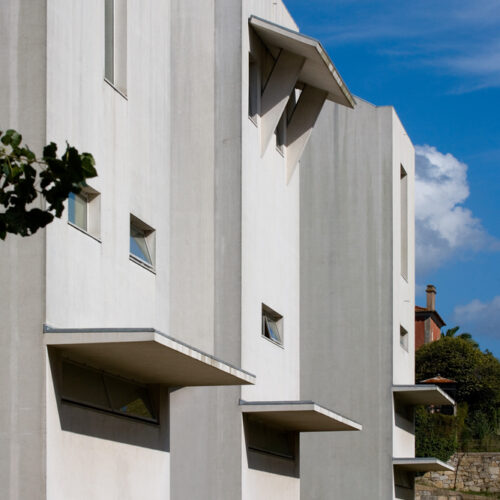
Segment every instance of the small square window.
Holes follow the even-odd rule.
[[[401,347],[407,351],[408,351],[408,341],[409,337],[408,332],[406,329],[401,326],[400,327],[400,343]]]
[[[144,223],[131,214],[130,219],[130,257],[142,264],[145,264],[149,267],[154,267],[155,259],[155,233],[154,229]]]
[[[283,317],[279,314],[268,307],[262,303],[262,336],[277,344],[282,345],[283,343]]]
[[[89,186],[84,186],[79,193],[70,193],[68,200],[68,222],[73,226],[92,236],[98,240],[100,237],[100,194],[95,190]]]
[[[83,230],[87,232],[88,206],[88,197],[83,193],[80,194],[70,193],[68,200],[68,220],[73,224]]]

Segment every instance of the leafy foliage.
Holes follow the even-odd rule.
[[[79,193],[84,185],[86,179],[97,176],[94,159],[90,153],[81,153],[67,143],[66,150],[59,159],[57,155],[57,145],[52,142],[43,148],[43,156],[39,159],[26,145],[21,147],[22,137],[16,130],[10,129],[4,133],[0,132],[0,239],[4,240],[9,233],[27,236],[34,234],[37,230],[44,227],[56,217],[61,217],[64,209],[64,202],[71,192]],[[43,200],[40,208],[32,205],[40,195]]]
[[[480,350],[476,342],[469,336],[455,336],[457,329],[451,329],[451,334],[442,336],[439,340],[425,345],[416,352],[416,379],[421,380],[432,377],[438,374],[456,381],[457,385],[456,400],[462,410],[463,426],[457,422],[455,427],[459,448],[463,450],[468,448],[470,441],[484,442],[498,430],[498,418],[500,414],[500,361],[489,351],[484,352]],[[417,423],[417,442],[421,442],[423,448],[428,449],[432,440],[435,447],[435,453],[440,453],[442,448],[438,441],[433,441],[433,437],[439,426],[435,421],[441,417],[430,417],[426,419],[421,415]]]
[[[479,347],[479,345],[477,342],[473,340],[472,335],[469,333],[465,332],[458,335],[456,337],[461,338],[467,340],[472,343],[475,347]],[[452,328],[447,330],[442,336],[447,337],[454,337],[455,335],[458,331],[460,327],[456,326]]]
[[[461,405],[457,413],[457,417],[450,415],[446,415],[439,413],[431,413],[423,406],[417,407],[415,414],[416,436],[416,456],[425,457],[435,457],[446,462],[458,449],[459,445],[459,439],[465,427],[464,422],[467,411],[467,405]]]

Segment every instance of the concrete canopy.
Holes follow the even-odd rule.
[[[429,385],[424,385],[392,386],[395,399],[403,404],[412,405],[455,405],[455,401],[439,387],[435,385]]]
[[[278,426],[288,431],[305,432],[334,431],[355,431],[363,429],[361,425],[337,414],[311,401],[270,401],[252,402],[240,401],[240,405],[242,413],[252,416],[265,423]]]
[[[137,329],[55,329],[44,326],[44,344],[51,348],[62,351],[63,356],[89,365],[102,370],[120,375],[145,383],[155,383],[173,387],[194,386],[243,385],[255,383],[255,376],[218,359],[151,328]]]
[[[280,49],[304,58],[305,62],[299,74],[298,81],[323,91],[327,92],[327,99],[340,104],[353,108],[355,101],[327,53],[318,40],[257,17],[251,15],[249,23],[264,43],[272,52]]]
[[[421,458],[393,458],[393,466],[400,470],[412,472],[442,471],[454,471],[455,469],[451,466],[440,460],[436,458],[428,457]]]

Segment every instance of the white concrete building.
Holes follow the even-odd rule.
[[[336,407],[363,423],[363,432],[348,436],[305,436],[302,441],[302,492],[305,498],[324,499],[334,490],[337,498],[414,499],[413,476],[416,471],[449,470],[448,466],[433,458],[415,458],[414,406],[418,404],[453,404],[452,400],[436,386],[415,386],[414,371],[414,293],[415,283],[414,260],[414,149],[392,106],[377,107],[357,97],[356,109],[347,111],[339,105],[327,103],[322,112],[301,164],[301,391]]]
[[[9,237],[0,246],[0,402],[0,497],[11,499],[156,499],[191,500],[369,498],[344,492],[350,468],[369,467],[381,499],[399,495],[399,485],[412,483],[400,470],[415,467],[411,426],[397,405],[415,401],[413,382],[413,149],[393,111],[356,103],[320,42],[301,34],[281,1],[259,0],[5,0],[0,16],[0,129],[16,128],[37,152],[50,140],[93,153],[99,174],[80,195],[70,197],[66,216],[30,238]],[[407,186],[406,225],[399,223],[400,185]],[[376,352],[368,339],[367,320],[378,324]],[[384,465],[362,460],[374,444]],[[400,251],[407,255],[405,279],[400,272]],[[302,155],[314,127],[313,142],[305,159]],[[343,136],[348,147],[331,149]],[[329,257],[316,260],[328,244]],[[355,138],[359,126],[367,142]],[[408,236],[400,249],[400,230]]]

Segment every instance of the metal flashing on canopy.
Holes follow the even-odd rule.
[[[264,44],[274,53],[278,50],[283,50],[296,55],[305,59],[298,78],[299,82],[326,92],[328,100],[353,108],[355,104],[354,99],[324,48],[318,40],[252,15],[248,21]]]
[[[436,458],[430,457],[417,457],[413,458],[393,458],[393,466],[398,469],[409,472],[445,471],[449,471],[453,472],[455,469],[450,465]]]
[[[424,384],[426,385],[409,385],[393,386],[392,390],[395,398],[399,402],[410,405],[433,405],[437,406],[452,405],[456,404],[454,400],[440,388],[435,385]]]
[[[288,431],[305,432],[346,431],[358,431],[362,429],[361,425],[335,413],[311,401],[269,401],[249,402],[240,400],[240,404],[241,412],[264,423],[276,426]]]
[[[53,349],[59,350],[64,357],[99,369],[148,384],[161,384],[173,387],[196,386],[239,385],[254,384],[256,379],[254,375],[190,346],[152,328],[123,328],[55,329],[44,325],[44,344]]]

